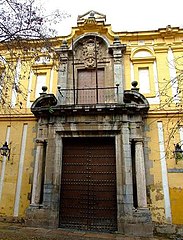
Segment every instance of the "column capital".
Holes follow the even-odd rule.
[[[132,138],[131,137],[130,142],[134,141],[136,145],[137,144],[143,144],[144,140],[143,138]]]
[[[47,142],[47,139],[39,138],[37,138],[36,141],[37,144],[43,144]]]

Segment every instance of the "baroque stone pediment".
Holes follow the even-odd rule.
[[[86,20],[92,20],[92,19],[96,21],[97,22],[101,22],[105,23],[106,19],[106,15],[102,14],[92,10],[91,10],[86,13],[82,15],[79,15],[77,21],[78,24],[84,24],[84,23],[88,21]]]

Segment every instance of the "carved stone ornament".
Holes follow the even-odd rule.
[[[75,63],[78,64],[83,64],[85,68],[95,68],[96,64],[96,60],[95,60],[97,57],[97,62],[104,62],[106,58],[107,54],[107,46],[105,45],[103,40],[98,37],[95,38],[95,36],[89,36],[87,37],[82,39],[76,44],[74,49],[75,53]]]
[[[87,40],[87,41],[83,43],[83,53],[82,51],[84,63],[85,67],[95,67],[95,43],[94,39],[91,39]]]

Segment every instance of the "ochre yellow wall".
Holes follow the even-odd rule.
[[[19,212],[19,217],[24,216],[25,214],[25,209],[29,206],[30,202],[27,196],[30,194],[31,190],[30,180],[32,175],[32,169],[34,158],[34,140],[36,136],[36,122],[34,117],[32,116],[26,118],[20,117],[16,119],[10,116],[5,119],[0,119],[0,129],[1,133],[0,140],[1,144],[5,142],[6,132],[7,126],[10,127],[10,136],[9,145],[11,149],[10,157],[9,162],[7,159],[6,162],[4,175],[4,179],[2,187],[2,198],[0,202],[0,216],[13,216],[16,191],[19,167],[22,136],[23,125],[26,124],[28,125],[27,132],[26,145],[24,161],[23,168],[22,180],[20,197]],[[3,162],[2,161],[3,158],[1,157],[0,167],[0,171],[2,171]]]
[[[182,206],[183,202],[183,180],[182,182],[183,177],[183,173],[169,173],[169,180],[170,194],[171,204],[172,216],[172,220],[173,224],[182,224],[183,222],[183,210]],[[182,167],[183,169],[183,165],[182,163]]]
[[[183,212],[182,208],[183,194],[183,173],[177,172],[183,169],[183,160],[176,163],[174,155],[174,144],[180,141],[179,130],[178,126],[176,124],[178,119],[171,115],[169,116],[165,113],[156,117],[151,114],[149,114],[149,118],[147,120],[147,125],[148,129],[147,134],[148,140],[149,156],[149,160],[151,163],[150,174],[153,178],[153,182],[148,186],[150,193],[150,198],[151,200],[149,204],[152,214],[153,221],[160,223],[166,223],[165,212],[165,201],[163,192],[162,179],[161,163],[159,145],[157,123],[158,121],[162,121],[163,124],[164,134],[165,157],[166,161],[168,182],[170,195],[170,204],[173,224],[183,224]],[[173,170],[175,172],[170,172]]]
[[[152,180],[149,186],[150,200],[149,206],[151,210],[152,214],[152,217],[153,221],[161,223],[165,221],[164,204],[164,197],[163,193],[162,180],[161,165],[159,153],[158,138],[157,119],[152,117],[150,119],[150,116],[147,120],[147,124],[148,130],[147,135],[148,141],[149,157],[150,165],[151,167],[149,171],[150,175],[152,178]]]

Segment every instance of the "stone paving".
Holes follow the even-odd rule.
[[[20,224],[8,223],[1,223],[0,221],[0,240],[95,240],[148,240],[162,240],[169,239],[171,238],[157,236],[151,237],[128,237],[121,234],[116,233],[112,234],[106,233],[102,233],[86,232],[70,230],[58,229],[54,229],[36,228],[26,227]],[[170,239],[181,240],[183,239],[177,238],[173,238],[173,237]]]

